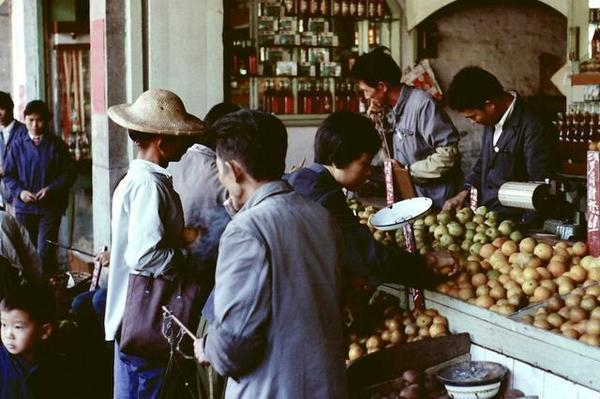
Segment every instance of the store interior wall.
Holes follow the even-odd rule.
[[[486,69],[495,74],[506,89],[515,90],[530,100],[543,114],[545,118],[552,118],[554,112],[564,107],[565,99],[550,82],[550,78],[566,61],[567,18],[553,8],[533,0],[521,1],[494,0],[483,3],[479,1],[463,1],[452,4],[435,13],[418,26],[419,30],[435,30],[437,34],[437,54],[430,61],[443,91],[447,89],[453,77],[461,68],[471,65],[477,65]],[[482,127],[473,125],[457,113],[449,110],[449,114],[462,136],[460,144],[463,171],[469,171],[477,158],[481,147]]]
[[[0,48],[0,91],[10,92],[12,86],[11,71],[12,66],[11,61],[12,42],[11,38],[10,9],[10,2],[6,1],[0,5],[0,38],[3,38]]]
[[[148,57],[147,61],[148,75],[148,88],[163,88],[173,91],[181,97],[188,111],[202,118],[213,105],[223,101],[223,5],[221,1],[207,0],[178,0],[174,1],[148,0]]]

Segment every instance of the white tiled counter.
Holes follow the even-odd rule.
[[[510,370],[509,387],[521,390],[528,395],[538,395],[540,399],[600,399],[600,348],[594,348],[574,340],[542,330],[448,296],[430,291],[425,291],[426,307],[436,309],[447,318],[452,332],[469,332],[473,344],[471,354],[473,359],[493,361],[503,364]],[[406,301],[405,290],[399,285],[382,285],[380,289],[391,294],[398,296],[402,303]]]

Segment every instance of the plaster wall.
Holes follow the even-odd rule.
[[[12,87],[11,76],[12,73],[11,68],[11,51],[12,47],[11,34],[10,12],[9,2],[4,2],[0,7],[0,38],[4,38],[2,47],[0,45],[0,91],[10,92]]]

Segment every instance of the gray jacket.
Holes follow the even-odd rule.
[[[262,186],[233,218],[225,230],[220,244],[213,303],[206,303],[212,314],[205,314],[211,322],[204,343],[204,351],[207,358],[219,374],[230,377],[226,392],[226,398],[287,398],[333,399],[346,397],[346,387],[340,299],[341,284],[340,279],[341,239],[334,221],[325,208],[297,194],[284,181],[273,181]]]
[[[430,197],[434,203],[434,207],[441,209],[446,199],[455,195],[462,186],[462,172],[460,168],[460,156],[458,149],[459,135],[448,116],[434,100],[431,96],[424,91],[403,85],[400,96],[395,106],[388,114],[389,123],[394,129],[392,139],[395,159],[405,166],[409,166],[418,196]]]

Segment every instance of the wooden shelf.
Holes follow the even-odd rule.
[[[586,72],[581,74],[572,75],[571,80],[571,85],[591,85],[600,84],[600,72]]]

